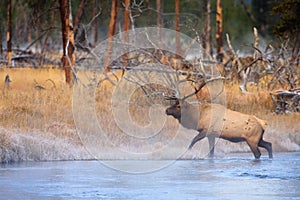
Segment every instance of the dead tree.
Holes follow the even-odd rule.
[[[124,7],[124,42],[127,43],[128,43],[129,39],[129,37],[128,33],[130,25],[130,0],[125,0]],[[127,58],[127,54],[124,54],[123,57],[123,66],[127,66],[128,65]]]
[[[3,40],[2,35],[2,30],[0,27],[0,57],[2,58],[3,51],[2,40]],[[2,17],[0,15],[0,21],[2,21]]]
[[[300,54],[299,54],[297,59],[289,57],[290,55],[290,51],[288,50],[289,42],[290,41],[285,41],[285,42],[281,44],[281,46],[277,55],[274,55],[270,63],[271,69],[272,67],[272,75],[271,79],[268,84],[268,86],[270,90],[274,90],[279,85],[280,88],[284,88],[288,90],[292,90],[299,87],[300,85],[300,69],[299,64]]]
[[[72,66],[76,65],[75,64],[75,54],[74,37],[73,26],[71,8],[70,0],[60,0],[60,8],[61,18],[62,30],[63,50],[62,64],[65,72],[66,83],[71,84],[73,79],[72,70]]]
[[[43,37],[41,37],[40,28],[41,30],[40,18],[37,18],[35,24],[36,22],[35,27],[36,25],[35,35],[36,39],[35,48],[35,53],[38,54],[39,52],[39,45],[40,41],[39,39]]]
[[[81,19],[83,14],[85,3],[86,5],[87,0],[81,0],[81,1],[78,7],[75,15],[74,26],[74,36],[76,39],[77,32],[79,25]]]
[[[281,90],[273,92],[270,93],[272,99],[275,107],[275,113],[278,114],[282,114],[296,112],[300,112],[300,88],[292,90]]]
[[[125,32],[129,30],[130,24],[130,0],[125,0],[124,7],[124,30]]]
[[[206,0],[205,3],[204,9],[205,11],[205,27],[204,40],[204,45],[205,51],[207,55],[212,55],[211,44],[211,27],[210,23],[211,23],[210,17],[211,13],[211,4],[210,0]]]
[[[98,45],[97,44],[98,36],[98,20],[96,17],[93,23],[94,29],[93,27],[94,35],[94,46]],[[98,0],[94,0],[94,3],[93,16],[97,16],[96,15],[98,11]]]
[[[12,61],[12,43],[11,38],[12,40],[12,34],[11,17],[11,0],[8,0],[7,3],[7,62],[8,66],[10,66]]]
[[[253,47],[254,51],[253,56],[239,57],[232,47],[228,34],[226,34],[227,40],[228,45],[230,53],[232,56],[232,64],[231,75],[231,79],[235,79],[240,80],[241,78],[240,90],[244,93],[248,93],[247,88],[247,84],[249,80],[250,73],[253,71],[254,74],[254,69],[258,62],[261,66],[256,68],[264,67],[263,66],[263,58],[262,60],[263,55],[259,55],[259,53],[262,54],[262,53],[258,48],[258,35],[257,30],[254,26],[254,45]],[[256,69],[255,74],[258,74],[258,77],[254,78],[258,81],[260,77],[258,69]]]
[[[222,34],[223,36],[222,19],[222,9],[221,0],[217,0],[217,5],[216,22],[216,35],[217,53],[217,60],[220,62],[224,61],[223,60],[223,52],[222,48],[223,44]]]
[[[161,0],[156,0],[157,17],[157,26],[159,27],[158,32],[158,45],[160,49],[161,47],[161,36],[162,20],[162,9]]]
[[[175,18],[176,16],[175,22],[176,38],[175,37],[176,47],[176,55],[180,55],[180,38],[179,34],[180,28],[180,0],[175,0]]]
[[[112,40],[115,33],[116,25],[117,12],[117,8],[118,0],[112,0],[112,3],[110,17],[109,29],[108,36],[108,40],[106,53],[105,64],[105,71],[108,72],[110,71],[109,67],[110,63],[111,62],[110,57],[112,50],[113,46],[112,45]]]

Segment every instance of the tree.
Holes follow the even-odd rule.
[[[8,66],[11,65],[12,55],[12,40],[11,42],[12,37],[12,33],[11,18],[11,0],[8,0],[7,3],[7,62]]]
[[[98,45],[97,44],[98,36],[98,21],[97,16],[94,20],[93,26],[94,34],[94,46]],[[94,3],[93,16],[96,16],[98,11],[98,0],[94,0]]]
[[[124,13],[124,30],[125,32],[129,30],[130,24],[130,0],[125,0],[124,8],[125,6]]]
[[[124,42],[127,43],[128,43],[129,39],[128,30],[129,30],[130,22],[130,0],[125,0],[124,9]],[[127,58],[127,54],[124,54],[123,57],[123,65],[126,66],[128,65]]]
[[[82,17],[85,4],[86,4],[87,0],[81,0],[81,1],[78,7],[75,15],[74,26],[74,37],[76,38],[77,33],[80,21]]]
[[[292,48],[292,52],[293,56],[296,56],[300,51],[300,21],[299,17],[300,9],[300,1],[298,0],[283,0],[276,3],[272,9],[272,14],[274,15],[278,15],[279,19],[277,23],[274,27],[274,33],[278,36],[282,36],[286,39],[290,39],[291,40]]]
[[[51,34],[56,28],[56,22],[59,21],[55,16],[57,11],[59,1],[44,1],[46,2],[35,0],[27,0],[27,6],[23,9],[28,10],[26,14],[29,22],[18,22],[20,27],[20,23],[25,24],[26,33],[21,35],[26,36],[26,41],[28,44],[28,49],[33,45],[35,45],[35,53],[37,54],[41,53],[42,54],[44,50],[43,47],[45,47],[45,42],[47,42],[48,38],[51,40]],[[31,35],[34,28],[34,35],[35,39],[32,41]],[[46,33],[46,38],[43,45],[42,39]],[[21,3],[19,3],[19,6],[24,5]],[[40,44],[42,45],[40,52]],[[19,19],[18,15],[15,17]]]
[[[118,0],[112,0],[111,8],[110,19],[109,25],[108,40],[106,55],[105,64],[105,71],[108,72],[110,71],[109,67],[110,61],[110,57],[112,50],[113,47],[111,42],[112,40],[112,38],[115,33],[116,24],[117,12],[117,8]]]
[[[63,51],[62,64],[65,71],[65,73],[66,83],[71,84],[72,82],[72,68],[75,64],[75,55],[74,51],[75,49],[74,42],[73,23],[72,24],[71,5],[70,0],[60,0],[60,7],[61,19],[62,31]]]
[[[158,45],[160,49],[161,47],[161,28],[163,27],[162,24],[162,9],[161,0],[156,0],[157,17],[157,25],[159,29],[158,30]]]
[[[207,55],[212,55],[211,44],[211,27],[210,23],[211,23],[210,17],[211,13],[211,4],[210,0],[205,0],[204,8],[205,18],[205,24],[204,43],[204,47]]]
[[[0,56],[2,57],[3,52],[2,39],[3,41],[2,34],[2,23],[0,23]],[[0,17],[0,22],[4,21],[3,20],[1,14]]]
[[[222,36],[223,32],[222,21],[222,9],[221,0],[217,0],[217,4],[216,21],[216,35],[217,53],[217,60],[220,62],[224,61],[223,60],[223,53],[222,49],[223,41]]]
[[[176,38],[175,37],[176,42],[175,40],[176,46],[176,58],[179,54],[180,56],[180,38],[179,34],[180,28],[180,0],[175,0],[175,18],[176,16],[175,22]]]
[[[3,41],[2,36],[2,31],[0,27],[0,56],[2,56],[3,52],[2,39]],[[1,22],[1,18],[0,20]]]

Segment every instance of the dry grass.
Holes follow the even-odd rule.
[[[5,75],[9,74],[12,81],[9,89],[4,89],[3,82],[0,86],[2,89],[0,96],[0,126],[7,128],[18,128],[23,130],[32,129],[46,130],[52,124],[57,122],[72,125],[72,110],[71,106],[72,98],[72,91],[69,87],[64,85],[62,81],[62,75],[60,70],[38,70],[28,69],[5,69],[0,71],[0,80],[4,80]],[[46,89],[38,89],[37,84],[44,87]],[[50,81],[46,80],[52,80],[55,84],[54,86]]]
[[[75,130],[72,114],[72,90],[63,83],[63,75],[61,71],[56,69],[42,70],[21,68],[23,69],[0,69],[1,90],[0,97],[0,147],[1,145],[0,161],[5,162],[23,160],[34,160],[73,159],[82,157],[73,154],[77,148],[80,148],[80,142]],[[12,81],[9,88],[4,88],[4,78],[8,73]],[[37,86],[44,86],[44,90]],[[73,153],[70,151],[72,149]]]
[[[245,113],[255,115],[264,120],[268,121],[269,128],[277,132],[281,132],[283,131],[293,133],[300,133],[300,113],[294,113],[283,115],[278,115],[273,112],[275,109],[274,105],[270,96],[270,92],[265,88],[259,88],[255,86],[249,87],[250,94],[244,94],[240,92],[237,85],[226,85],[226,99],[227,107],[234,110]]]
[[[75,130],[69,128],[65,126],[59,127],[61,132],[68,133],[69,137],[63,136],[57,136],[55,131],[53,132],[48,132],[36,130],[31,130],[27,132],[19,129],[10,129],[0,128],[0,162],[14,162],[28,160],[44,161],[49,160],[65,160],[88,159],[92,158],[85,150],[83,146],[79,142],[74,140],[77,136]]]
[[[91,158],[84,151],[76,132],[72,110],[72,89],[64,84],[64,74],[61,70],[55,69],[44,70],[36,69],[28,69],[0,69],[0,86],[2,90],[0,96],[0,162],[23,160],[75,159],[86,158]],[[266,132],[266,138],[273,142],[275,150],[299,150],[300,138],[300,113],[285,115],[276,115],[272,113],[273,109],[273,105],[269,93],[266,89],[258,88],[253,86],[249,88],[251,94],[242,94],[237,85],[225,84],[227,107],[234,110],[249,114],[253,114],[263,119],[268,121],[269,126]],[[113,86],[106,80],[98,89],[95,96],[96,104],[96,110],[99,123],[107,132],[111,133],[108,138],[129,151],[134,151],[140,147],[149,152],[155,152],[155,150],[168,145],[168,143],[175,135],[173,130],[177,130],[175,120],[168,118],[160,132],[149,140],[147,145],[123,134],[115,122],[112,113],[112,106],[111,99]],[[129,102],[129,111],[133,121],[142,126],[146,126],[151,122],[148,114],[151,109],[151,103],[147,102],[138,92],[133,94]],[[8,73],[12,81],[9,89],[4,89],[4,78]],[[244,151],[244,145],[237,148],[230,147],[234,151]],[[182,136],[183,140],[187,137],[189,142],[192,136],[187,134]],[[46,89],[38,89],[37,84],[44,87]],[[194,155],[189,155],[186,157],[194,157]],[[85,120],[90,120],[88,115]],[[118,158],[117,154],[112,158]],[[164,112],[163,104],[161,110]],[[152,155],[157,156],[157,152]],[[187,145],[184,141],[182,144]]]

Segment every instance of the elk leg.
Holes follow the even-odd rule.
[[[254,144],[247,142],[249,146],[255,157],[255,159],[259,159],[261,155],[260,150],[258,148],[257,144]]]
[[[195,143],[201,140],[206,137],[206,134],[201,131],[199,131],[199,132],[193,139],[190,145],[189,144],[189,149],[191,149]]]
[[[269,157],[271,160],[273,158],[272,149],[272,143],[264,141],[265,140],[261,139],[258,144],[259,147],[263,147],[264,148],[268,151]]]
[[[213,136],[208,136],[209,146],[209,151],[210,149],[209,156],[210,157],[212,157],[210,158],[214,157],[214,153],[215,143],[215,137]]]

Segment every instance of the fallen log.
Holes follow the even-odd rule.
[[[280,114],[291,113],[296,112],[300,112],[300,88],[296,89],[290,90],[280,90],[273,92],[270,93],[272,99],[275,106],[275,113]]]

